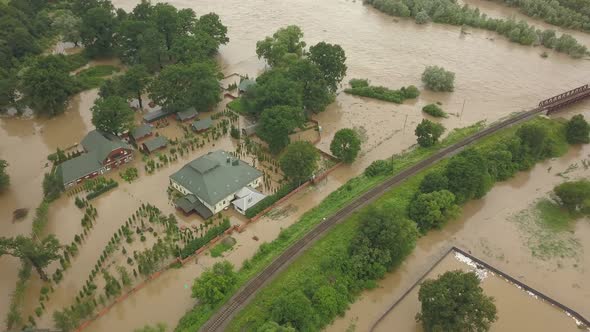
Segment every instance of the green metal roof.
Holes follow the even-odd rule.
[[[176,114],[178,120],[183,121],[196,117],[198,114],[197,110],[193,107],[194,108],[190,108],[184,111],[178,112],[177,115]]]
[[[95,152],[96,157],[98,158],[100,162],[104,161],[109,154],[114,150],[119,148],[123,148],[131,150],[133,149],[130,145],[118,137],[114,135],[107,133],[101,132],[97,130],[93,130],[87,134],[81,142],[82,145],[87,152]]]
[[[174,202],[175,206],[180,209],[185,213],[190,213],[195,210],[199,215],[205,219],[209,218],[214,214],[210,210],[193,195],[189,194],[179,198]]]
[[[150,135],[152,131],[152,127],[147,124],[143,124],[139,126],[134,128],[131,132],[131,136],[136,140],[144,137]]]
[[[63,183],[66,184],[90,174],[101,169],[102,165],[98,160],[96,155],[94,152],[90,152],[71,159],[64,162],[58,166],[58,171],[61,172]]]
[[[198,120],[192,123],[192,127],[195,131],[199,131],[204,130],[210,128],[213,123],[213,120],[209,117],[203,119],[199,120]]]
[[[157,136],[143,143],[143,144],[149,152],[151,152],[166,146],[168,142],[167,138],[164,136]]]
[[[187,189],[192,193],[211,206],[215,205],[228,196],[236,192],[261,176],[263,174],[255,168],[244,162],[233,158],[229,153],[220,150],[209,153],[190,162],[178,171],[169,177]]]

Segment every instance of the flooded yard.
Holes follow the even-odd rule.
[[[486,296],[492,296],[497,309],[498,320],[491,325],[490,331],[494,332],[507,331],[536,331],[541,332],[564,331],[580,331],[574,319],[570,317],[563,311],[527,292],[498,275],[486,270],[477,270],[463,261],[464,257],[458,258],[456,253],[451,252],[442,259],[430,273],[426,275],[425,279],[435,279],[448,271],[459,270],[467,272],[475,271],[479,275],[484,274],[480,284]],[[419,284],[410,291],[410,293],[399,303],[377,324],[373,326],[373,331],[382,332],[394,330],[423,332],[422,324],[415,321],[414,317],[420,311],[421,305],[418,299]]]
[[[490,33],[473,29],[469,35],[461,35],[460,28],[441,25],[419,26],[408,20],[396,20],[354,1],[341,0],[280,2],[254,1],[174,0],[169,2],[176,6],[193,8],[198,14],[217,12],[228,29],[230,43],[222,47],[218,59],[224,74],[236,73],[254,78],[266,67],[255,54],[255,43],[284,25],[297,24],[303,29],[308,46],[320,41],[340,44],[347,53],[348,76],[343,84],[352,78],[367,78],[374,84],[396,88],[412,84],[420,87],[420,75],[426,65],[440,65],[456,73],[456,92],[449,94],[423,91],[419,99],[399,105],[347,95],[340,93],[326,111],[313,117],[323,129],[317,147],[328,153],[332,136],[343,127],[356,128],[364,133],[362,155],[354,164],[339,167],[325,180],[297,194],[283,206],[280,214],[263,218],[235,236],[238,244],[222,258],[212,258],[206,255],[180,269],[170,270],[90,325],[87,331],[104,331],[114,327],[123,331],[162,321],[171,326],[195,303],[189,293],[193,279],[216,261],[226,259],[238,266],[255,252],[262,242],[268,242],[347,180],[361,173],[371,162],[403,151],[415,144],[414,127],[424,117],[420,110],[424,105],[439,101],[450,117],[441,121],[448,130],[469,125],[481,120],[494,121],[537,104],[541,100],[587,82],[590,62],[556,54],[547,59],[539,57],[540,49],[519,46]],[[518,234],[518,227],[507,218],[547,193],[560,180],[555,173],[590,153],[587,146],[561,159],[540,165],[531,172],[499,185],[483,200],[467,204],[462,219],[452,223],[444,230],[422,239],[414,253],[399,271],[388,276],[378,289],[367,293],[330,330],[343,331],[356,316],[361,331],[411,283],[433,256],[452,241],[474,252],[561,301],[589,316],[590,291],[584,267],[590,266],[588,257],[578,256],[579,262],[559,265],[554,261],[534,261]],[[43,173],[49,170],[46,157],[58,148],[66,148],[78,142],[92,129],[90,109],[98,93],[95,89],[74,97],[66,113],[52,119],[0,118],[0,158],[8,161],[12,186],[0,198],[0,231],[3,237],[29,233],[34,208],[41,202]],[[51,299],[43,316],[37,320],[39,328],[52,326],[51,314],[72,302],[83,283],[112,234],[143,203],[155,204],[164,214],[175,214],[180,223],[193,224],[202,222],[197,216],[187,217],[176,211],[166,192],[169,176],[187,162],[210,150],[219,149],[238,151],[237,143],[227,135],[216,141],[212,141],[147,175],[141,156],[131,164],[139,170],[139,179],[126,184],[115,171],[107,175],[118,181],[121,186],[91,201],[98,212],[96,224]],[[82,212],[74,205],[73,198],[65,195],[51,205],[47,231],[55,234],[61,242],[70,243],[81,230]],[[4,255],[0,260],[0,317],[6,317],[10,295],[15,284],[18,261]],[[34,274],[27,298],[27,312],[31,313],[37,304],[40,284]],[[184,132],[171,121],[172,125],[157,130],[169,138],[182,137]],[[12,223],[12,212],[18,208],[31,208],[26,220]],[[578,223],[574,235],[589,238],[589,223]],[[130,11],[139,0],[114,0],[115,5]],[[585,112],[590,104],[585,102],[570,109],[567,114]],[[269,175],[277,184],[266,188],[268,193],[277,188],[280,174]],[[317,132],[306,132],[300,139],[308,139]],[[232,222],[244,222],[235,214],[231,214]],[[588,176],[587,171],[579,170],[573,173]],[[215,112],[225,110],[224,101]],[[268,164],[264,167],[270,172],[275,166]]]

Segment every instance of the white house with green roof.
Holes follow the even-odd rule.
[[[61,176],[63,183],[66,188],[73,186],[85,180],[104,174],[112,169],[129,162],[133,159],[133,147],[117,136],[108,133],[104,133],[97,130],[93,130],[87,134],[81,142],[81,145],[85,152],[79,156],[68,160],[58,165],[57,170]]]
[[[176,206],[187,214],[195,211],[203,217],[206,218],[221,211],[230,205],[232,201],[236,198],[236,194],[246,187],[256,188],[262,184],[262,173],[258,170],[245,162],[235,158],[227,152],[219,150],[211,152],[192,161],[170,176],[170,185],[185,196],[175,202]]]

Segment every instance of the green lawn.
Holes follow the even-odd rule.
[[[241,98],[238,98],[233,100],[227,104],[227,107],[236,112],[243,115],[247,114],[246,110],[245,110],[243,105],[241,101]]]
[[[79,72],[76,76],[78,82],[80,86],[81,91],[100,87],[104,81],[106,77],[120,71],[118,67],[110,65],[98,65],[83,70]]]

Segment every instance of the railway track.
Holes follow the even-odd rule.
[[[279,256],[259,274],[251,280],[243,287],[208,321],[203,325],[199,331],[210,332],[222,331],[239,309],[246,304],[262,285],[271,280],[278,271],[292,261],[308,246],[333,226],[346,218],[359,209],[373,202],[383,194],[415,174],[433,165],[437,162],[458,152],[465,147],[500,130],[529,119],[541,113],[553,113],[563,107],[590,97],[590,85],[585,85],[568,91],[540,102],[536,108],[516,115],[505,120],[492,125],[485,129],[468,137],[461,141],[443,149],[431,156],[404,170],[363,194],[334,214],[321,222]]]

